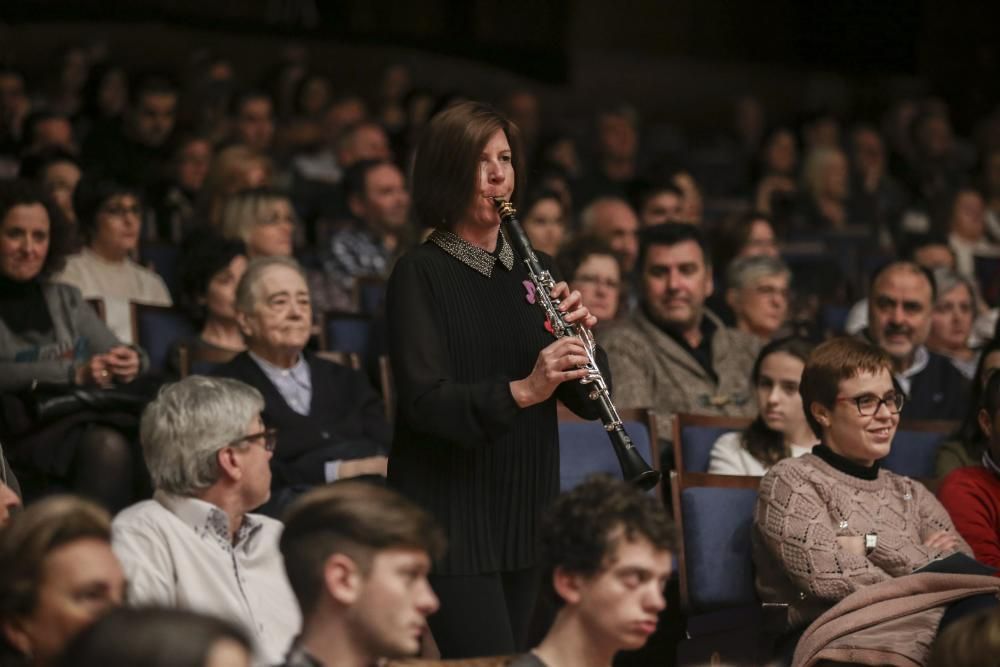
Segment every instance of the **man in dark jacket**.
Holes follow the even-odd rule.
[[[390,433],[381,401],[363,373],[319,358],[304,349],[310,335],[312,315],[309,293],[301,268],[293,259],[273,257],[253,260],[237,287],[236,302],[237,318],[247,342],[247,350],[216,370],[217,375],[238,379],[258,389],[265,399],[263,418],[267,426],[278,429],[278,445],[271,464],[273,470],[272,499],[262,512],[279,512],[292,498],[310,487],[342,479],[367,475],[385,477]]]
[[[892,263],[876,272],[873,278],[869,298],[869,326],[866,332],[868,338],[893,358],[894,378],[907,397],[901,414],[904,419],[939,420],[959,420],[964,416],[970,383],[945,357],[929,351],[924,345],[930,332],[932,304],[935,300],[935,287],[932,276],[927,270],[912,262],[902,261]]]

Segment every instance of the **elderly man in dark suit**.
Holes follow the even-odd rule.
[[[238,379],[258,389],[266,400],[263,415],[266,426],[278,429],[278,443],[273,463],[272,499],[262,511],[276,514],[299,493],[311,487],[350,477],[385,476],[391,434],[380,399],[361,372],[318,358],[304,349],[310,334],[312,315],[309,293],[301,267],[291,258],[276,257],[253,260],[239,283],[236,296],[237,319],[247,342],[247,350],[214,372],[218,375]]]

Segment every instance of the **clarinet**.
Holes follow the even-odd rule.
[[[578,368],[587,370],[587,375],[579,380],[583,384],[592,385],[588,397],[598,403],[600,410],[600,418],[607,433],[621,468],[624,479],[644,490],[652,489],[661,480],[661,473],[651,468],[636,449],[631,439],[625,430],[621,419],[611,399],[607,384],[595,358],[596,343],[590,330],[583,326],[567,323],[562,312],[558,310],[559,301],[550,296],[555,283],[550,273],[542,267],[517,217],[515,208],[502,198],[494,198],[500,219],[508,227],[510,242],[527,267],[530,278],[535,287],[535,298],[544,311],[555,337],[576,336],[584,343],[588,361]]]

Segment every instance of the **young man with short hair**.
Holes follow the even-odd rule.
[[[666,607],[665,586],[671,573],[675,540],[674,530],[661,503],[655,498],[626,483],[599,476],[590,479],[557,499],[544,521],[542,535],[547,580],[551,585],[550,592],[559,607],[553,625],[541,643],[529,653],[515,659],[510,667],[609,667],[617,651],[639,649],[656,630],[659,613]]]
[[[413,656],[418,652],[427,617],[438,609],[438,600],[426,578],[433,559],[440,558],[444,550],[444,534],[425,511],[392,490],[373,484],[355,481],[339,483],[313,490],[300,498],[288,511],[280,544],[288,577],[304,618],[302,632],[285,662],[285,667],[363,667],[376,664],[380,659]]]

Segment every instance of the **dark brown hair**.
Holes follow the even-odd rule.
[[[622,539],[633,541],[643,538],[649,541],[655,549],[674,553],[676,549],[676,533],[663,505],[656,497],[643,492],[631,484],[602,475],[594,475],[575,488],[559,496],[546,514],[542,526],[542,549],[548,593],[556,598],[549,601],[562,604],[551,585],[553,574],[558,567],[570,573],[593,575],[602,570]]]
[[[822,437],[821,426],[812,414],[810,407],[814,401],[830,409],[834,406],[841,381],[856,377],[862,373],[876,374],[883,370],[892,373],[892,360],[885,351],[860,339],[848,337],[834,338],[819,345],[810,355],[803,372],[800,388],[805,415],[810,426],[818,437]]]
[[[304,616],[311,612],[325,587],[323,574],[324,564],[333,553],[348,554],[363,572],[367,571],[376,552],[391,548],[413,548],[426,551],[434,560],[443,556],[445,545],[444,534],[428,513],[396,492],[384,487],[361,481],[346,481],[316,489],[304,495],[290,507],[285,517],[285,527],[280,540],[286,573]]]
[[[72,250],[75,245],[75,227],[67,221],[61,210],[38,184],[25,180],[13,180],[11,181],[0,181],[0,226],[11,210],[18,206],[42,205],[45,209],[49,219],[49,245],[48,252],[38,277],[43,280],[63,268],[66,257]]]
[[[514,124],[490,106],[477,102],[461,102],[450,107],[433,117],[422,134],[415,153],[411,180],[414,206],[419,221],[423,226],[449,228],[463,215],[476,193],[478,173],[477,167],[481,153],[492,135],[498,130],[504,131],[511,148],[511,157],[516,179],[514,197],[522,190],[523,170],[523,156],[519,132]]]

